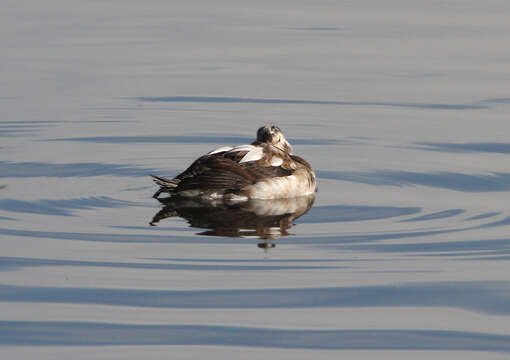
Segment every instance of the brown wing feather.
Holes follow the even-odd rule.
[[[263,144],[265,155],[262,160],[239,163],[243,157],[247,154],[247,151],[228,152],[222,152],[209,155],[205,155],[197,159],[183,172],[175,178],[180,181],[174,191],[177,192],[196,189],[207,190],[238,190],[257,181],[268,178],[287,176],[292,175],[296,169],[296,163],[306,162],[300,158],[289,154],[269,144]],[[280,166],[271,166],[271,158],[278,157],[284,161]]]
[[[256,179],[252,174],[235,162],[227,158],[220,156],[204,156],[196,161],[192,166],[179,176],[181,181],[175,190],[178,192],[180,191],[197,189],[208,190],[217,190],[221,189],[228,190],[237,190],[253,183]]]
[[[222,153],[222,156],[225,158],[231,159],[233,161],[237,163],[239,163],[242,159],[248,152],[246,151],[236,151],[232,152],[228,152]]]
[[[255,162],[250,162],[243,164],[243,167],[252,174],[255,178],[257,180],[274,177],[288,176],[292,174],[292,171],[283,168],[279,166],[262,166]]]
[[[215,166],[219,163],[215,163],[214,161],[220,159],[227,159],[233,162],[238,163],[247,153],[247,151],[239,151],[237,152],[223,152],[217,153],[210,155],[204,155],[199,158],[192,163],[188,168],[176,177],[176,179],[183,179],[196,176],[205,172],[211,169],[211,166]]]
[[[307,161],[300,157],[295,155],[290,155],[291,158],[296,162],[302,165],[311,170],[312,169],[310,164]]]
[[[186,170],[179,174],[176,178],[177,179],[183,180],[184,179],[193,177],[208,170],[209,169],[208,164],[210,161],[214,156],[215,155],[204,155],[199,158],[192,163]]]

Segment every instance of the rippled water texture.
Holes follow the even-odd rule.
[[[422,359],[508,358],[510,354],[510,145],[509,139],[510,84],[510,3],[500,1],[268,2],[142,2],[113,0],[106,2],[7,2],[0,13],[2,47],[0,101],[0,359],[185,359],[312,359],[355,358]],[[157,190],[149,175],[175,176],[200,155],[220,146],[251,142],[259,125],[272,122],[280,126],[298,154],[314,165],[320,188],[315,197],[278,201],[206,204],[195,201],[157,201],[150,196]]]

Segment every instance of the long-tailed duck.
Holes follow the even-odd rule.
[[[152,175],[153,179],[161,188],[152,196],[157,199],[161,193],[166,192],[171,196],[196,197],[207,199],[222,199],[236,200],[259,199],[274,199],[289,198],[313,194],[316,190],[316,177],[310,165],[302,158],[292,154],[292,147],[278,127],[273,125],[266,125],[258,129],[256,141],[246,145],[220,147],[202,156],[196,160],[183,172],[176,177],[172,179]]]

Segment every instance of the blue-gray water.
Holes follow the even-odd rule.
[[[291,359],[371,358],[375,355],[390,359],[469,358],[507,358],[510,354],[510,205],[510,150],[508,114],[510,110],[510,43],[509,3],[501,1],[411,1],[323,2],[265,1],[240,4],[220,1],[182,3],[119,1],[102,2],[6,2],[0,15],[2,46],[0,100],[0,357],[22,359],[200,358]],[[320,189],[315,199],[209,207],[191,202],[163,205],[150,197],[156,190],[148,174],[176,175],[200,155],[216,147],[251,142],[260,124],[278,123],[292,143],[296,153],[309,161],[317,172]]]

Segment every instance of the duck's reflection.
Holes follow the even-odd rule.
[[[255,237],[270,240],[289,235],[287,230],[293,226],[293,221],[307,212],[312,206],[316,195],[311,196],[273,200],[250,200],[245,202],[209,201],[194,199],[170,198],[158,200],[165,205],[154,217],[150,223],[154,226],[163,219],[171,217],[181,217],[187,220],[191,227],[209,229],[199,234],[202,235],[236,237]],[[272,243],[267,241],[258,245],[262,248],[270,248],[276,246]]]

